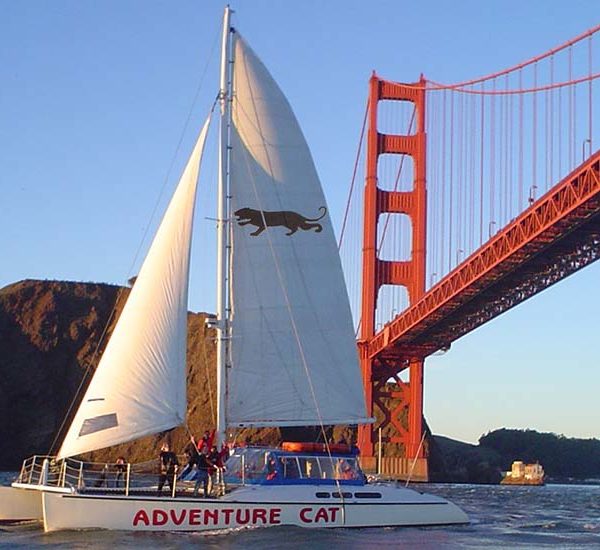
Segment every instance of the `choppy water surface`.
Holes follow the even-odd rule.
[[[549,485],[540,487],[458,485],[429,485],[414,486],[420,490],[441,495],[450,499],[463,508],[471,519],[471,525],[451,528],[402,528],[313,530],[291,527],[233,531],[219,534],[143,533],[111,532],[102,531],[43,533],[38,525],[3,526],[0,532],[0,545],[28,548],[57,547],[83,548],[90,550],[105,548],[187,548],[192,545],[210,548],[229,549],[244,548],[263,549],[282,548],[309,548],[313,549],[342,547],[346,549],[419,548],[518,548],[544,547],[563,548],[600,547],[600,486],[588,485]],[[8,484],[11,476],[0,474],[0,484]]]

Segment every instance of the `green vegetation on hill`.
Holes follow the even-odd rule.
[[[582,439],[570,438],[552,433],[541,433],[531,430],[499,429],[482,436],[479,440],[479,446],[483,449],[488,449],[496,452],[504,458],[503,466],[508,470],[513,460],[521,460],[527,463],[540,462],[549,478],[571,478],[579,480],[591,478],[600,478],[600,439]]]
[[[539,462],[543,467],[549,480],[564,481],[582,481],[586,479],[600,479],[600,439],[576,439],[550,433],[540,433],[533,430],[520,430],[503,428],[490,432],[479,439],[479,445],[473,445],[456,441],[445,437],[433,436],[430,459],[431,480],[474,483],[499,483],[503,472],[510,470],[513,461],[518,460],[528,463]]]

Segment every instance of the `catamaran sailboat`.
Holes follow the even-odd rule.
[[[0,517],[11,505],[13,514],[43,518],[44,530],[91,529],[194,531],[281,525],[312,527],[355,527],[449,525],[469,522],[463,511],[446,499],[390,484],[368,483],[360,468],[356,447],[286,442],[279,448],[239,447],[227,461],[224,476],[214,494],[196,498],[189,487],[175,480],[169,494],[157,494],[156,487],[142,483],[144,476],[131,464],[114,485],[92,483],[90,467],[71,457],[183,425],[186,412],[186,344],[189,259],[196,188],[208,125],[206,121],[109,343],[56,457],[29,458],[13,486],[0,492]],[[291,107],[268,71],[239,33],[230,27],[230,9],[225,9],[220,96],[220,169],[218,219],[218,304],[217,321],[218,388],[217,439],[222,442],[228,429],[250,426],[319,426],[368,422],[349,304],[331,221],[312,157]]]

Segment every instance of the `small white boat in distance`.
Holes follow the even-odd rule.
[[[76,461],[70,457],[183,425],[186,417],[186,357],[189,260],[196,187],[209,120],[204,126],[110,340],[57,456],[26,461],[13,491],[38,492],[45,530],[92,529],[191,531],[293,525],[311,528],[453,525],[469,522],[463,511],[447,500],[392,484],[369,484],[360,469],[358,450],[352,447],[293,443],[277,448],[242,447],[232,453],[211,494],[195,497],[189,482],[175,479],[169,495],[156,491],[156,471],[130,464],[117,487],[115,471]],[[224,442],[225,431],[248,426],[317,426],[368,423],[350,308],[332,224],[312,157],[289,103],[261,61],[230,23],[230,9],[225,9],[220,100],[221,145],[218,220],[217,361],[218,380],[217,443]]]

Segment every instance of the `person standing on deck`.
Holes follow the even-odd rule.
[[[116,488],[120,487],[120,483],[122,480],[125,472],[127,468],[125,458],[120,456],[116,459],[115,466],[116,473],[115,480],[115,486]]]
[[[209,460],[205,452],[201,451],[195,458],[195,462],[198,473],[197,476],[193,494],[194,496],[198,496],[198,491],[201,483],[203,487],[203,495],[205,498],[209,496],[208,486],[209,478],[209,470],[213,465]]]
[[[161,448],[161,452],[159,456],[159,467],[160,471],[158,485],[158,493],[161,494],[163,487],[166,481],[172,491],[173,487],[173,480],[178,464],[178,459],[174,452],[171,451],[168,443],[164,443]]]
[[[220,454],[216,446],[215,445],[211,446],[211,447],[207,457],[210,464],[209,472],[210,480],[210,492],[213,492],[213,488],[218,484],[219,478],[218,474],[220,466]]]

